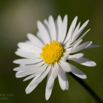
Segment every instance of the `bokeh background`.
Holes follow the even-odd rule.
[[[103,99],[103,65],[102,61],[103,53],[103,0],[0,0],[0,103],[23,103],[21,102],[28,103],[80,103],[96,103],[94,99],[76,80],[69,75],[68,74],[68,78],[70,85],[70,87],[68,91],[62,91],[59,86],[58,81],[57,79],[56,79],[52,94],[49,100],[47,102],[45,99],[45,93],[46,79],[43,80],[34,91],[30,94],[25,94],[25,89],[28,84],[31,81],[22,82],[23,78],[19,79],[15,78],[15,73],[13,70],[14,67],[19,66],[17,65],[12,63],[12,61],[19,58],[19,57],[14,54],[17,48],[17,43],[23,41],[27,41],[27,36],[26,38],[27,33],[31,33],[36,34],[37,30],[37,20],[43,21],[44,19],[48,19],[48,16],[51,15],[56,19],[59,14],[60,14],[63,18],[66,13],[68,16],[68,29],[71,22],[76,15],[79,17],[79,21],[83,24],[87,19],[91,19],[88,25],[84,31],[85,31],[91,27],[91,31],[84,37],[84,41],[93,41],[93,44],[98,44],[101,46],[98,48],[96,48],[80,51],[85,53],[85,57],[86,57],[92,60],[96,61],[97,65],[96,67],[87,67],[79,65],[80,64],[72,63],[75,65],[80,69],[87,75],[87,80],[83,80],[97,93],[99,97]]]

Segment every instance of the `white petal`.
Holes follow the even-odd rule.
[[[90,30],[89,28],[84,34],[80,37],[79,38],[77,41],[83,38]]]
[[[67,36],[64,42],[65,43],[69,40],[73,32],[76,25],[76,24],[78,17],[76,16],[72,22],[68,32],[67,35]]]
[[[34,72],[36,72],[40,69],[42,68],[40,68],[44,63],[45,62],[42,62],[32,65],[23,66],[17,67],[12,70],[17,71],[21,71],[30,70],[34,70]]]
[[[88,48],[92,48],[99,47],[99,45],[91,45],[86,48],[87,49]]]
[[[36,58],[36,59],[40,57],[40,54],[38,53],[34,53],[22,52],[17,52],[19,51],[15,52],[16,55],[26,58],[33,58],[31,59],[35,58]]]
[[[45,97],[47,101],[50,97],[52,92],[53,85],[52,84],[52,88],[48,89],[47,87],[46,90]]]
[[[74,50],[76,46],[77,47],[82,41],[82,39],[90,30],[89,28],[80,38],[73,43],[73,48]],[[69,46],[69,43],[68,46],[66,48],[70,47]]]
[[[81,39],[79,40],[75,43],[73,44],[72,51],[76,49],[75,48],[84,40]]]
[[[72,35],[72,43],[74,41],[77,36],[78,31],[80,26],[80,22],[79,22]]]
[[[41,67],[39,68],[41,69],[37,69],[39,70],[35,72],[35,70],[31,69],[33,70],[20,71],[17,72],[16,75],[17,78],[26,77],[24,76],[30,75],[35,73],[35,76],[37,76],[37,75],[42,73],[46,68],[48,66],[44,65]]]
[[[31,79],[35,77],[35,74],[33,74],[29,76],[24,79],[23,81],[26,81]]]
[[[66,36],[67,29],[67,25],[68,19],[66,14],[63,20],[62,27],[62,33],[60,39],[61,44],[64,40]]]
[[[48,76],[47,81],[46,88],[45,97],[47,101],[50,97],[54,83],[54,78],[52,76],[52,68]]]
[[[56,33],[56,29],[53,17],[51,16],[49,16],[49,25],[50,35],[52,40],[56,40],[56,35],[57,37]]]
[[[41,52],[41,48],[38,47],[29,42],[20,42],[19,44],[18,42],[18,47],[22,49],[25,49],[34,50],[34,53],[36,51]]]
[[[49,28],[50,28],[49,25],[48,21],[45,19],[44,21],[44,25],[48,32],[51,42],[52,42],[51,36]]]
[[[39,84],[37,84],[32,87],[31,88],[31,84],[35,82],[36,79],[40,77],[40,75],[39,75],[35,77],[29,84],[26,88],[25,90],[26,94],[28,94],[32,92],[37,86]]]
[[[50,38],[48,33],[44,25],[39,21],[38,20],[37,24],[39,31],[39,32],[41,35],[40,34],[41,38],[45,44],[49,43],[50,42]]]
[[[52,65],[52,77],[55,79],[56,78],[58,74],[59,66],[56,62],[53,67]]]
[[[18,59],[13,61],[13,63],[18,64],[30,64],[37,63],[43,60],[41,59],[31,58],[33,59]]]
[[[62,54],[69,55],[71,52],[72,48],[67,48],[69,49],[64,48],[66,49],[64,53]]]
[[[67,88],[67,80],[68,82],[67,77],[64,71],[62,70],[64,69],[59,68],[58,78],[60,86],[62,90],[66,90]]]
[[[88,19],[80,28],[78,32],[77,37],[78,37],[87,25],[89,21]]]
[[[30,71],[18,71],[16,74],[16,78],[21,78],[34,73],[34,71],[32,70]]]
[[[59,43],[61,38],[62,32],[62,20],[60,14],[57,19],[57,30],[58,36],[57,40]]]
[[[64,54],[67,52],[71,53],[71,51],[73,47],[71,45],[67,45],[69,46],[67,47],[64,46],[65,51]]]
[[[32,87],[38,84],[46,77],[49,72],[51,68],[51,66],[48,66],[47,68],[41,75],[38,79],[37,78],[33,84],[31,84],[31,88]]]
[[[36,34],[40,41],[44,44],[45,44],[45,43],[42,38],[44,38],[40,35],[43,35],[38,31]]]
[[[86,48],[92,44],[92,41],[88,41],[90,42],[86,42],[76,47],[75,48],[72,52],[73,53],[77,52]]]
[[[28,58],[35,58],[40,57],[40,54],[42,51],[43,50],[37,47],[31,43],[30,42],[27,42],[23,43],[18,43],[19,49],[18,48],[16,53],[19,57],[20,56]]]
[[[69,45],[74,42],[75,38],[76,38],[77,34],[78,31],[80,26],[80,22],[79,22],[72,35],[71,36],[71,37],[67,43],[65,44],[68,45]]]
[[[63,53],[64,56],[62,57],[61,58],[62,61],[66,61],[68,58],[68,54],[65,54]]]
[[[69,60],[75,59],[78,59],[84,56],[84,54],[82,53],[76,53],[78,54],[70,55],[68,57]]]
[[[26,94],[28,94],[32,92],[37,86],[38,85],[36,85],[32,87],[28,86],[27,87],[25,90]],[[35,79],[35,78],[34,77],[34,79]]]
[[[90,66],[91,67],[96,66],[96,63],[93,61],[92,61],[89,59],[82,57],[83,58],[75,59],[71,59],[74,61],[81,64],[81,65]]]
[[[51,89],[53,84],[54,84],[54,80],[55,80],[52,75],[53,75],[52,69],[51,69],[48,75],[47,80],[46,88]]]
[[[69,63],[66,62],[61,60],[60,63],[59,63],[62,68],[65,72],[70,72],[71,70],[70,65],[69,67]]]
[[[69,83],[67,79],[66,86],[66,90],[70,89],[69,88]]]
[[[18,47],[17,52],[30,53],[36,53],[40,54],[42,52],[40,51],[39,51],[27,48],[19,48]]]
[[[30,41],[35,45],[39,47],[43,47],[44,45],[36,36],[30,33],[28,33],[27,36]]]
[[[84,29],[87,24],[88,24],[89,20],[87,20],[81,27],[78,31],[78,28],[77,29],[77,31],[75,28],[75,35],[73,34],[74,35],[72,39],[72,42],[71,43],[75,41],[79,36]],[[75,43],[77,42],[85,36],[90,30],[89,28],[76,42]],[[76,26],[79,27],[79,23],[78,26]],[[76,34],[76,32],[77,32],[77,33]],[[69,42],[70,44],[70,41]]]
[[[46,76],[47,75],[51,68],[51,66],[48,66],[50,67],[46,67],[48,68],[41,74],[35,77],[27,87],[25,91],[26,91],[27,95],[28,94],[34,90],[37,86]]]
[[[85,79],[88,77],[80,70],[76,67],[74,65],[70,64],[71,68],[72,68],[71,71],[73,74],[80,78]]]
[[[84,40],[81,39],[77,41],[72,44],[68,44],[63,47],[66,49],[67,49],[71,47],[72,47],[72,51]]]

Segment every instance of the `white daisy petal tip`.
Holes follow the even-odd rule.
[[[30,37],[31,38],[35,36],[31,33],[27,33],[27,37],[30,41]]]
[[[26,88],[25,90],[26,94],[28,94],[32,91],[28,90],[31,88]]]
[[[92,67],[93,67],[97,65],[96,62],[92,61],[90,63],[91,68]]]
[[[24,92],[27,94],[29,94],[29,92],[27,91]]]
[[[68,17],[67,13],[64,17],[64,21],[66,18],[66,21]]]
[[[76,23],[78,19],[78,15],[77,17],[76,15],[73,21],[75,23]]]
[[[53,22],[53,18],[51,14],[48,19],[49,23],[52,22]]]
[[[85,75],[81,78],[83,79],[87,79],[87,76]]]
[[[85,22],[88,24],[89,23],[89,19]]]
[[[20,78],[23,77],[19,74],[23,71],[18,71],[15,75],[16,78]]]
[[[75,16],[75,19],[78,19],[78,16]]]
[[[27,34],[28,39],[31,35],[32,35],[34,34],[28,33]]]
[[[73,26],[75,26],[78,19],[78,16],[75,16],[75,17],[72,23],[73,23]]]
[[[15,61],[17,60],[14,60],[13,63],[16,64]]]
[[[42,24],[43,25],[41,21],[37,21],[37,24],[39,31]]]
[[[87,79],[86,73],[85,75],[84,73],[79,75],[77,74],[79,78],[83,79]]]
[[[26,95],[27,94],[30,94],[33,90],[33,88],[31,87],[27,87],[25,90]]]
[[[45,99],[48,100],[49,100],[50,97],[52,92],[52,89],[50,89],[46,88]]]
[[[87,20],[83,25],[83,27],[86,27],[89,22],[89,20]]]
[[[38,19],[37,24],[38,27],[41,23]]]
[[[30,94],[37,86],[39,84],[35,84],[32,88],[30,84],[29,84],[26,88],[25,90],[26,94]],[[32,83],[32,82],[31,81],[31,83]]]
[[[53,19],[52,15],[50,15],[49,18],[49,20]]]
[[[83,65],[87,66],[92,67],[96,66],[96,62],[89,60],[86,61],[81,63]]]
[[[14,71],[16,71],[15,67],[13,70]]]
[[[16,50],[15,54],[18,56],[18,52]]]
[[[60,15],[58,15],[57,20],[58,21],[60,22],[62,19]]]
[[[87,76],[85,74],[81,75],[75,74],[75,73],[73,74],[79,78],[83,79],[87,79]]]

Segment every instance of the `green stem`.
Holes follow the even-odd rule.
[[[98,103],[103,103],[103,102],[93,90],[81,79],[77,77],[73,74],[71,73],[67,73],[69,74],[82,85],[94,98],[97,102]]]

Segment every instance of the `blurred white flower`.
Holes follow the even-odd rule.
[[[51,94],[53,87],[56,76],[58,79],[60,86],[62,90],[68,90],[69,86],[69,84],[65,72],[71,72],[75,75],[80,78],[85,79],[87,78],[85,74],[76,67],[68,62],[71,60],[83,65],[91,67],[95,66],[96,64],[95,62],[90,60],[83,57],[83,53],[81,53],[73,54],[79,51],[87,48],[91,48],[98,47],[98,45],[91,45],[92,43],[92,41],[84,42],[86,43],[81,44],[82,40],[82,39],[87,33],[90,29],[86,31],[83,35],[79,37],[79,36],[82,32],[88,23],[89,21],[88,19],[80,28],[80,21],[76,27],[77,18],[79,18],[76,16],[71,24],[71,25],[68,32],[67,31],[67,16],[66,14],[62,22],[61,16],[58,16],[57,20],[55,21],[54,21],[52,16],[49,16],[48,21],[46,20],[45,19],[43,24],[39,21],[38,20],[37,25],[39,30],[37,33],[37,38],[35,35],[28,33],[27,36],[29,40],[25,42],[18,43],[18,47],[19,47],[15,53],[17,53],[15,54],[22,57],[25,59],[19,59],[12,62],[16,63],[21,65],[18,67],[14,68],[14,71],[17,71],[16,76],[18,78],[29,76],[24,79],[24,81],[31,79],[33,79],[32,80],[25,90],[27,94],[33,91],[42,80],[48,75],[47,80],[46,88],[46,92],[45,96],[46,100],[48,100]]]

